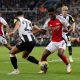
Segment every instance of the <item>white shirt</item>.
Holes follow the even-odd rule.
[[[19,30],[18,28],[20,38],[25,42],[27,38],[30,42],[31,40],[32,42],[32,38],[31,35],[33,35],[32,30],[32,25],[31,21],[23,17],[18,17],[18,18],[20,21],[20,25]],[[24,37],[25,35],[26,37],[26,38]]]

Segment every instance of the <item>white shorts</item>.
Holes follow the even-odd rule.
[[[55,52],[54,51],[59,49],[60,48],[64,49],[65,51],[66,47],[66,42],[63,40],[59,42],[53,42],[51,41],[47,47],[45,48],[51,52]]]
[[[70,37],[71,36],[67,36],[66,33],[63,33],[62,36],[65,40],[67,44],[67,46],[71,46],[71,41],[69,41]],[[69,39],[68,40],[68,38],[69,38]]]
[[[5,37],[1,36],[0,37],[0,43],[3,44],[7,44],[7,41]]]

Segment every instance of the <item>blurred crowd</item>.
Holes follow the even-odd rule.
[[[23,10],[24,13],[26,18],[27,18],[36,24],[40,27],[42,27],[45,21],[48,17],[47,13],[47,9],[52,6],[55,6],[53,7],[57,8],[58,14],[60,14],[60,9],[62,5],[66,5],[69,6],[70,11],[69,12],[75,19],[76,24],[76,28],[75,33],[72,34],[72,36],[79,36],[80,24],[80,8],[78,7],[80,7],[79,3],[80,5],[80,0],[0,0],[0,12],[4,13],[3,14],[2,16],[4,17],[10,26],[10,27],[12,30],[14,26],[13,24],[13,20],[15,16],[15,12],[18,10]],[[48,44],[50,36],[49,34],[43,35],[38,34],[36,35],[37,37],[37,41],[39,44],[37,45],[41,45],[45,42],[44,46],[46,44]]]

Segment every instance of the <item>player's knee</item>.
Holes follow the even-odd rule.
[[[62,52],[58,52],[58,56],[62,56],[64,54]]]
[[[22,58],[25,59],[29,56],[24,56],[23,54]]]
[[[9,54],[10,52],[10,57],[15,57],[15,53],[14,55],[10,50]]]
[[[12,50],[11,49],[9,53],[13,55],[15,55],[14,51]]]
[[[22,55],[22,58],[25,59],[25,57],[26,56]]]
[[[42,56],[43,57],[48,57],[51,53],[49,50],[45,50]]]
[[[22,57],[24,59],[26,59],[28,56],[28,54],[23,54]]]
[[[11,49],[9,53],[12,54],[12,53]]]
[[[63,49],[59,49],[58,52],[58,56],[62,56],[64,52],[64,50]]]

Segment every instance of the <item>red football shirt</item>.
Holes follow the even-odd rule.
[[[60,17],[59,15],[58,18],[57,16],[55,20],[51,20],[50,18],[50,21],[48,23],[48,27],[51,29],[52,35],[51,41],[56,42],[62,41],[63,40],[62,35],[62,27],[65,26],[66,27],[67,26],[68,28],[69,24],[65,19]]]
[[[4,35],[3,25],[6,25],[7,23],[1,16],[0,19],[0,36]]]
[[[4,35],[3,34],[2,29],[2,23],[0,21],[0,36]]]

